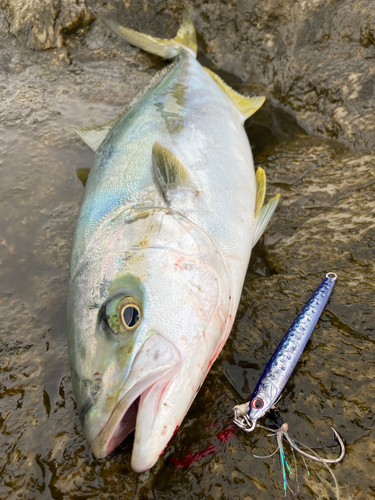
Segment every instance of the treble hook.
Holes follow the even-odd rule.
[[[331,464],[340,462],[344,458],[345,454],[345,446],[340,436],[336,430],[332,426],[331,428],[340,446],[341,450],[340,456],[335,459],[324,459],[324,458],[308,454],[296,446],[293,440],[292,440],[287,432],[283,431],[284,436],[287,440],[292,448],[297,452],[303,456],[311,460],[327,464]]]

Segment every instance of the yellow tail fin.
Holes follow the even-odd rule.
[[[171,39],[161,39],[137,32],[131,29],[122,26],[115,21],[109,18],[106,12],[103,9],[99,14],[100,19],[119,36],[130,43],[146,51],[164,58],[170,59],[175,57],[183,52],[187,52],[195,58],[197,53],[197,48],[196,33],[194,25],[185,6],[184,5],[183,20],[182,24],[179,29],[175,38]]]

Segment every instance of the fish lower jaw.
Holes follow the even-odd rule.
[[[118,425],[111,439],[108,444],[106,452],[106,456],[110,454],[135,428],[136,424],[136,420],[140,398],[140,395],[131,405],[129,409],[126,411]]]
[[[123,399],[118,403],[111,416],[97,437],[90,443],[93,454],[99,459],[104,458],[110,454],[135,428],[138,409],[140,399],[140,395],[138,393],[129,403],[129,397],[126,397],[127,402]]]
[[[157,381],[154,376],[142,381],[138,386],[138,384],[123,396],[117,404],[106,424],[94,440],[90,443],[93,454],[98,458],[104,458],[110,454],[130,433],[136,429],[138,412],[141,407],[145,395],[151,391],[156,393],[163,392],[165,387],[170,382],[170,374],[168,372]],[[154,407],[150,413],[157,413],[157,408]],[[150,414],[150,419],[154,416]]]

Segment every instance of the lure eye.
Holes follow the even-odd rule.
[[[121,325],[124,329],[128,330],[132,330],[136,328],[140,322],[141,318],[141,312],[139,307],[137,304],[127,303],[121,306],[120,311],[120,317]]]
[[[261,409],[264,405],[264,401],[260,398],[258,397],[253,400],[251,404],[254,409]]]

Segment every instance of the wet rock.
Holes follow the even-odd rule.
[[[72,239],[76,220],[78,215],[78,203],[71,203],[66,205],[60,206],[53,210],[48,220],[38,235],[35,240],[34,254],[36,259],[41,260],[50,267],[55,267],[61,269],[68,265],[71,249],[70,243]],[[65,271],[68,271],[67,266]]]
[[[375,17],[371,0],[345,0],[339,3],[325,0],[298,4],[291,0],[284,1],[234,0],[228,3],[220,3],[214,0],[202,3],[192,0],[189,7],[198,31],[198,38],[205,53],[217,67],[244,80],[263,83],[270,99],[292,112],[308,131],[337,138],[354,149],[375,149],[375,123],[373,119],[375,107],[375,39],[374,35]],[[87,30],[102,3],[96,0],[89,0],[90,9],[84,0],[13,2],[9,0],[1,0],[0,5],[6,8],[11,21],[11,32],[31,49],[42,50],[64,46],[70,35],[78,30]],[[104,5],[126,26],[158,36],[171,37],[175,35],[180,17],[181,5],[176,0],[148,2],[111,0]]]
[[[296,272],[296,261],[298,261],[298,271],[305,274],[316,273],[324,267],[327,271],[332,270],[348,269],[355,263],[370,261],[374,257],[375,245],[374,241],[375,225],[373,214],[375,210],[374,192],[375,182],[375,175],[372,167],[375,162],[375,155],[341,150],[333,142],[307,136],[290,141],[286,146],[274,148],[272,157],[263,162],[259,157],[260,163],[267,172],[272,171],[272,191],[281,192],[281,206],[273,222],[277,227],[279,233],[292,232],[268,250],[269,264],[278,273]]]
[[[84,28],[90,25],[94,19],[94,17],[87,6],[86,0],[29,0],[25,1],[19,0],[0,0],[0,6],[6,9],[9,15],[11,22],[11,31],[13,35],[29,48],[36,50],[44,50],[54,48],[63,47],[66,36],[80,28]]]
[[[193,0],[189,4],[192,8],[193,17],[205,52],[218,67],[245,80],[257,81],[265,84],[270,98],[295,114],[301,124],[309,131],[337,138],[356,149],[375,149],[375,124],[374,120],[375,100],[375,52],[374,37],[375,17],[372,0],[346,0],[339,2],[320,0],[313,2],[278,1],[272,0],[253,1],[234,0],[227,3],[212,1],[202,2]]]

